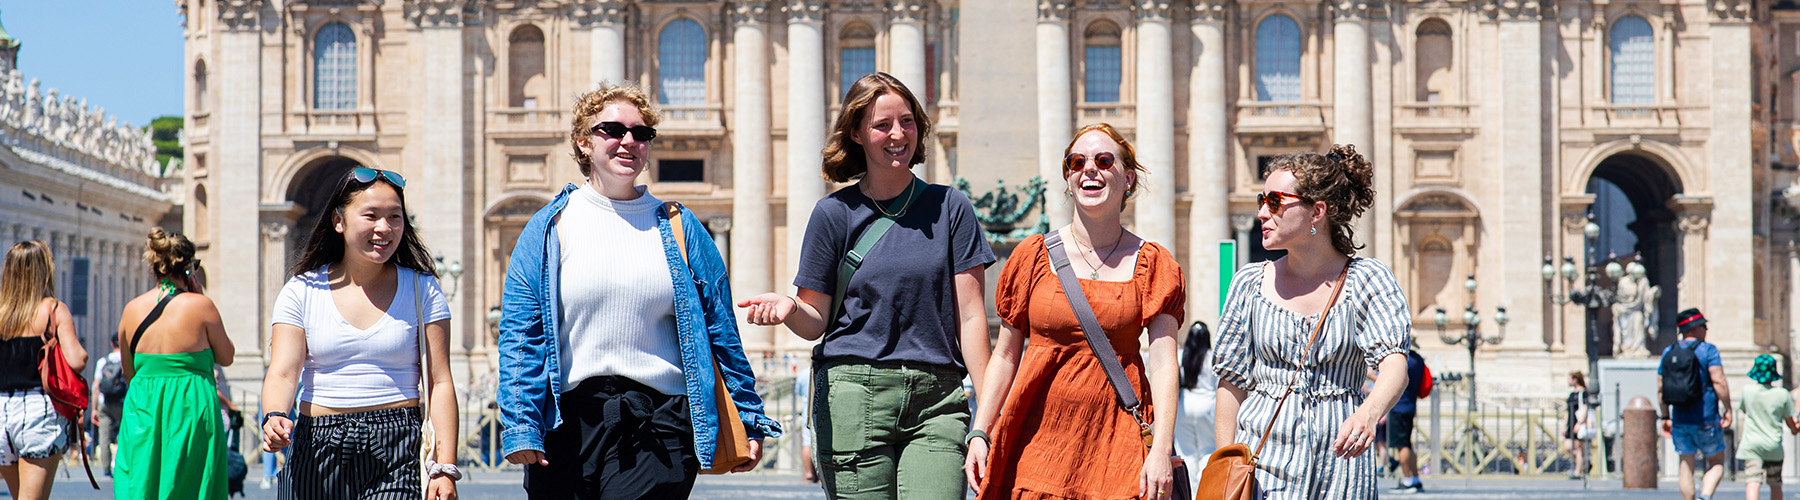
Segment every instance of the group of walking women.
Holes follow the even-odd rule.
[[[532,499],[683,498],[720,449],[743,444],[751,459],[730,471],[753,470],[762,458],[761,441],[783,431],[764,411],[738,333],[736,315],[816,341],[810,414],[821,482],[831,498],[983,498],[1169,498],[1178,450],[1199,476],[1193,444],[1177,445],[1177,407],[1217,405],[1211,443],[1255,443],[1270,434],[1257,471],[1258,492],[1266,498],[1374,498],[1376,473],[1369,449],[1377,422],[1404,387],[1408,328],[1404,299],[1388,268],[1355,254],[1351,221],[1372,204],[1371,165],[1350,147],[1277,157],[1258,200],[1264,247],[1288,251],[1283,259],[1244,266],[1233,279],[1212,348],[1189,340],[1186,366],[1178,358],[1177,332],[1186,317],[1184,276],[1172,252],[1123,228],[1122,210],[1150,175],[1127,140],[1107,123],[1084,126],[1064,152],[1062,193],[1075,208],[1071,224],[1017,244],[993,288],[1001,333],[991,346],[986,316],[985,271],[996,259],[963,192],[916,179],[910,168],[925,161],[931,117],[898,79],[876,72],[851,86],[822,153],[822,176],[847,186],[817,202],[805,231],[792,295],[765,293],[733,301],[723,258],[699,218],[636,183],[648,164],[660,114],[637,86],[606,86],[578,98],[569,138],[584,184],[567,186],[528,222],[507,263],[499,327],[501,442],[507,461],[526,466],[524,488]],[[404,177],[395,172],[356,167],[341,179],[274,305],[261,427],[265,450],[290,449],[279,492],[286,499],[455,499],[457,410],[455,394],[447,359],[450,310],[434,276],[433,261],[407,214]],[[235,355],[214,306],[187,277],[197,264],[187,239],[155,230],[145,252],[159,284],[126,305],[117,336],[129,381],[115,491],[119,498],[224,498],[223,436],[211,365],[229,365]],[[87,361],[65,309],[53,297],[51,256],[41,242],[24,242],[7,254],[0,292],[0,467],[14,498],[42,498],[74,428],[51,410],[34,368],[46,338],[57,343],[77,371]],[[719,412],[721,395],[743,424],[743,434],[720,432],[731,412]],[[1380,372],[1367,398],[1357,390],[1367,366]],[[1108,386],[1115,383],[1143,404],[1129,410]],[[973,379],[979,411],[971,414],[964,377]],[[1291,409],[1274,411],[1291,391]],[[1105,332],[1087,337],[1084,321]]]

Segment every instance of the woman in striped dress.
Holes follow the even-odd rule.
[[[1264,248],[1287,250],[1287,256],[1271,262],[1248,264],[1235,274],[1219,324],[1219,335],[1213,358],[1219,381],[1215,435],[1219,443],[1247,443],[1254,449],[1272,420],[1278,418],[1257,461],[1257,490],[1260,498],[1303,499],[1372,499],[1377,497],[1377,464],[1367,451],[1376,439],[1376,423],[1390,410],[1407,384],[1405,353],[1409,346],[1410,323],[1404,296],[1390,270],[1377,260],[1354,257],[1352,220],[1373,203],[1372,166],[1350,146],[1335,146],[1329,154],[1297,153],[1276,157],[1258,202]],[[1340,272],[1347,277],[1314,347],[1307,349],[1315,325],[1331,298]],[[1358,390],[1368,368],[1379,370],[1375,386],[1365,399]],[[1277,415],[1278,401],[1291,386],[1293,392]]]

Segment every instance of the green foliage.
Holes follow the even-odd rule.
[[[147,128],[151,134],[152,141],[157,151],[156,158],[157,163],[167,168],[172,159],[184,157],[184,150],[181,144],[180,133],[184,125],[184,118],[177,116],[164,116],[155,118]],[[166,176],[170,172],[163,172]]]

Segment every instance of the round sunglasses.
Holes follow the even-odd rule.
[[[1287,199],[1303,202],[1307,200],[1298,194],[1280,191],[1271,191],[1267,193],[1258,193],[1257,198],[1257,203],[1268,209],[1271,214],[1279,214]]]
[[[1082,153],[1071,153],[1065,157],[1063,164],[1063,168],[1065,175],[1073,171],[1082,169],[1088,161],[1088,157]],[[1093,162],[1099,170],[1110,170],[1116,163],[1116,156],[1110,152],[1102,152],[1095,155],[1092,159]]]
[[[384,179],[396,187],[404,188],[406,183],[405,179],[401,174],[391,171],[362,167],[351,170],[349,174],[350,178],[360,183],[369,183],[374,181],[378,178]]]

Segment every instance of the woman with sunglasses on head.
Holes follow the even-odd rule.
[[[969,420],[968,398],[960,385],[966,373],[979,385],[990,350],[983,296],[984,271],[996,259],[982,234],[970,201],[961,191],[920,181],[909,169],[925,160],[931,121],[916,97],[892,75],[873,72],[852,84],[824,149],[822,171],[831,182],[856,182],[818,201],[806,227],[796,279],[797,297],[767,293],[739,302],[753,325],[784,324],[801,338],[820,341],[813,354],[812,426],[819,477],[831,498],[963,498],[965,485],[956,482]],[[861,265],[849,274],[839,268],[847,260]],[[859,247],[867,259],[845,257]]]
[[[1084,127],[1065,151],[1063,177],[1076,214],[1070,224],[1049,235],[1033,235],[1016,246],[996,285],[996,309],[1002,328],[988,368],[964,466],[967,479],[983,499],[1020,498],[1167,498],[1172,488],[1172,463],[1178,375],[1176,334],[1185,313],[1185,288],[1180,266],[1168,250],[1133,234],[1120,225],[1123,207],[1141,184],[1146,169],[1136,161],[1134,149],[1111,125],[1102,123]],[[1140,405],[1134,413],[1123,406],[1063,289],[1051,251],[1059,246]],[[1149,356],[1141,355],[1139,336],[1148,330]],[[1152,442],[1146,443],[1142,431],[1151,430]]]
[[[0,268],[0,478],[4,479],[12,498],[40,500],[48,498],[54,483],[54,474],[64,451],[73,444],[80,430],[68,419],[57,412],[44,388],[38,366],[45,348],[46,337],[52,332],[65,360],[75,372],[81,373],[89,357],[80,343],[68,307],[55,298],[55,266],[50,247],[42,241],[31,240],[16,244],[8,251]]]
[[[780,435],[779,425],[765,415],[738,335],[724,262],[708,232],[693,214],[658,199],[635,181],[645,170],[659,115],[641,88],[628,85],[604,87],[581,96],[573,107],[572,152],[587,182],[580,187],[570,184],[528,222],[512,252],[503,293],[499,340],[500,366],[497,396],[503,425],[502,446],[508,462],[526,465],[525,488],[531,499],[686,498],[700,470],[712,468],[715,449],[736,444],[719,442],[720,417],[714,396],[716,363],[744,426],[751,460],[731,470],[737,473],[754,469],[760,460],[762,439]],[[676,240],[670,217],[680,217],[682,240]]]
[[[1372,258],[1356,258],[1352,221],[1373,203],[1372,166],[1349,145],[1334,146],[1328,154],[1292,153],[1275,158],[1259,199],[1262,246],[1287,251],[1285,258],[1245,265],[1234,275],[1220,319],[1214,357],[1218,378],[1215,438],[1219,443],[1245,443],[1255,449],[1266,439],[1266,446],[1256,458],[1258,497],[1276,499],[1372,499],[1377,497],[1377,466],[1373,454],[1366,453],[1378,438],[1375,428],[1406,387],[1410,321],[1405,297],[1388,267]],[[1380,372],[1366,398],[1359,390],[1369,368]]]
[[[291,444],[289,465],[281,470],[279,494],[285,499],[417,499],[421,495],[421,458],[427,462],[426,500],[454,500],[460,472],[455,467],[458,408],[449,363],[448,331],[451,312],[435,275],[432,258],[408,217],[404,195],[405,178],[395,172],[356,167],[339,184],[275,302],[269,350],[269,366],[262,390],[264,451],[277,451]],[[436,443],[428,456],[421,457],[422,425],[428,416]],[[289,409],[299,385],[299,408]]]
[[[226,429],[221,419],[215,365],[231,365],[236,348],[226,334],[217,306],[201,292],[194,275],[198,265],[193,244],[184,236],[166,234],[160,227],[150,231],[143,255],[158,284],[127,303],[122,311],[117,333],[124,379],[132,385],[124,400],[119,435],[119,453],[114,466],[115,499],[205,498],[228,499]]]

